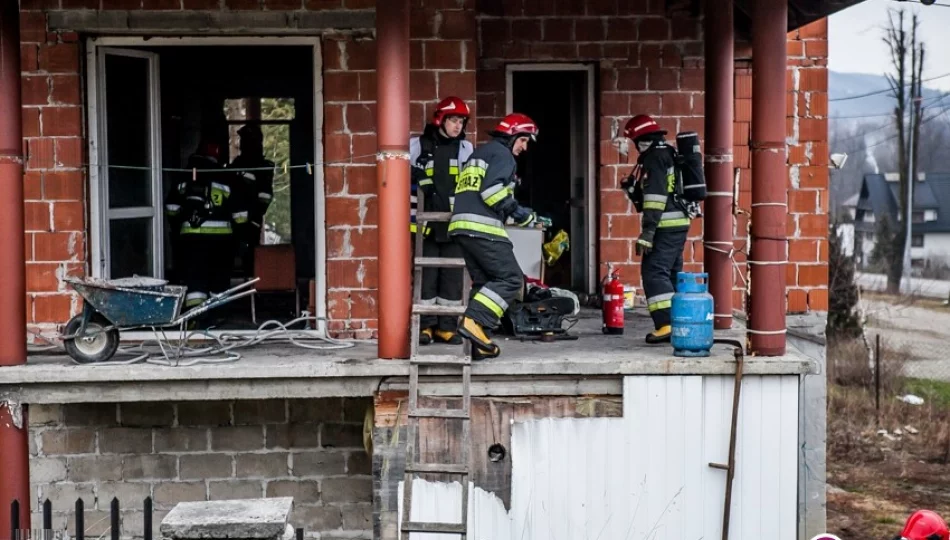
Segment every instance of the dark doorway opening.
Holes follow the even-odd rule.
[[[596,231],[589,225],[588,210],[594,208],[589,199],[590,165],[589,124],[589,91],[588,70],[537,70],[512,72],[512,110],[526,114],[539,125],[539,140],[518,158],[518,173],[524,181],[516,194],[521,203],[552,219],[554,225],[544,240],[549,241],[561,229],[570,236],[570,251],[545,269],[545,281],[547,285],[589,293],[590,264],[588,245],[596,239]]]

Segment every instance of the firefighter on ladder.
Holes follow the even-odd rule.
[[[514,113],[505,117],[491,133],[492,140],[476,149],[464,167],[456,185],[453,215],[448,232],[461,246],[467,269],[472,279],[471,297],[466,311],[458,328],[458,333],[473,343],[472,360],[498,357],[501,348],[490,339],[489,332],[500,324],[500,320],[511,302],[518,298],[523,289],[523,274],[514,254],[513,246],[505,230],[505,221],[510,217],[518,226],[527,227],[539,223],[550,227],[550,220],[536,215],[531,209],[520,206],[514,196],[516,165],[515,157],[527,149],[529,141],[536,141],[538,126],[526,115]]]
[[[234,261],[233,226],[241,226],[247,222],[249,212],[232,198],[230,177],[220,164],[221,147],[215,143],[202,141],[197,152],[190,157],[186,166],[189,171],[181,174],[180,180],[170,190],[165,201],[165,209],[173,234],[178,233],[181,253],[177,259],[178,273],[187,289],[184,308],[192,308],[199,305],[209,298],[209,294],[222,292],[228,289]]]
[[[646,336],[646,342],[651,344],[669,342],[671,338],[671,303],[675,290],[676,275],[683,268],[683,253],[691,219],[677,201],[675,195],[677,173],[674,159],[675,151],[665,140],[666,132],[648,115],[637,115],[627,122],[623,135],[634,142],[639,153],[636,169],[622,184],[638,211],[642,211],[641,232],[635,247],[637,256],[642,255],[641,274],[648,307],[655,329]]]
[[[450,96],[439,102],[431,120],[426,126],[422,135],[410,139],[411,187],[411,233],[419,234],[415,218],[417,210],[417,190],[422,190],[426,212],[451,212],[456,184],[461,166],[473,154],[473,145],[465,139],[465,127],[471,113],[466,103],[458,97]],[[460,306],[464,276],[461,268],[425,268],[423,272],[421,297],[422,303],[449,306]],[[423,257],[462,258],[461,247],[448,235],[448,223],[430,223],[423,232]],[[435,340],[452,344],[461,344],[463,340],[456,334],[458,317],[438,316],[423,316],[420,322],[420,344],[426,345]]]

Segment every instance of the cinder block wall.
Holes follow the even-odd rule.
[[[150,495],[154,501],[154,528],[157,535],[160,521],[177,502],[287,496],[295,497],[293,526],[306,528],[307,537],[324,539],[372,539],[372,493],[371,460],[364,451],[362,435],[364,414],[372,399],[332,399],[213,402],[92,404],[30,407],[32,505],[34,526],[41,524],[42,501],[50,499],[54,512],[54,528],[75,533],[74,501],[82,497],[86,510],[85,525],[89,536],[109,531],[109,505],[114,496],[121,501],[122,538],[143,536],[143,500]]]

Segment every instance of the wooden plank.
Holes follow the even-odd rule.
[[[418,474],[437,473],[469,476],[469,469],[467,464],[431,463],[414,463],[416,464],[407,465],[405,471]]]
[[[417,223],[428,222],[449,222],[452,217],[452,212],[417,212],[416,219]]]
[[[465,268],[465,261],[461,258],[435,257],[415,257],[415,264],[417,267],[430,268]]]
[[[445,306],[421,304],[415,304],[412,308],[412,313],[415,315],[426,315],[449,316],[460,316],[464,314],[466,309],[464,306]]]

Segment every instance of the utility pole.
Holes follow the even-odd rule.
[[[906,291],[909,293],[911,289],[911,269],[912,221],[913,210],[914,174],[913,156],[915,115],[914,107],[912,107],[909,122],[909,142],[907,150],[908,175],[907,190],[907,202],[905,210],[905,216],[906,230],[903,258],[903,275],[906,281],[907,287]]]
[[[922,100],[919,88],[912,98],[913,106],[911,107],[909,135],[909,141],[907,153],[908,159],[907,205],[905,218],[907,223],[903,259],[903,275],[906,279],[906,290],[909,294],[912,289],[912,258],[911,254],[913,237],[912,230],[913,223],[912,218],[914,205],[913,201],[914,185],[916,180],[915,169],[915,162],[916,152],[914,151],[915,135],[920,123],[921,105]]]

